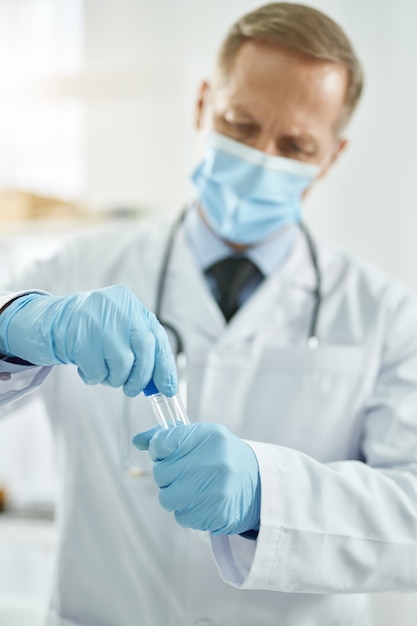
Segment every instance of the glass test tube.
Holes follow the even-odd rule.
[[[150,383],[144,391],[150,402],[156,418],[159,425],[166,429],[177,425],[178,424],[190,424],[189,420],[179,394],[177,394],[172,397],[168,397],[160,393],[153,383]]]
[[[190,424],[185,408],[178,393],[172,397],[167,397],[160,393],[153,383],[149,383],[143,395],[147,396],[159,425],[166,429],[176,426],[178,424]],[[133,433],[130,427],[128,404],[126,397],[125,408],[122,418],[120,422],[119,445],[119,455],[121,466],[132,478],[141,477],[149,474],[149,471],[143,469],[132,457],[132,445],[131,440]]]

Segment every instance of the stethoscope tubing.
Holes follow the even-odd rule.
[[[308,337],[308,345],[312,350],[318,347],[317,327],[322,301],[322,287],[321,272],[318,261],[318,256],[315,243],[309,231],[303,222],[300,222],[300,227],[306,239],[307,244],[315,275],[314,302],[313,310]]]

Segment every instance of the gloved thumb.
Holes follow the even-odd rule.
[[[166,429],[159,426],[150,430],[134,435],[133,440],[133,444],[138,448],[142,450],[148,450],[151,460],[155,462],[160,461],[171,455],[182,445],[197,424],[190,425],[178,424],[176,426]]]
[[[148,450],[150,442],[152,438],[155,434],[161,430],[161,426],[158,426],[143,432],[135,434],[132,439],[132,444],[140,450]]]

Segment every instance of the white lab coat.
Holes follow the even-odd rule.
[[[154,425],[145,398],[126,399],[120,390],[85,386],[71,367],[56,367],[43,388],[58,446],[63,488],[59,511],[60,545],[49,626],[183,626],[192,624],[226,626],[367,626],[371,623],[366,592],[417,588],[417,300],[414,294],[367,264],[319,246],[319,259],[323,277],[323,301],[318,324],[319,348],[311,351],[306,344],[312,311],[315,277],[302,233],[285,265],[266,281],[227,326],[180,232],[169,269],[162,316],[181,332],[188,356],[189,386],[188,412],[191,419],[225,423],[233,433],[250,441],[257,455],[262,483],[261,528],[256,543],[239,537],[209,539],[208,534],[182,529],[158,503],[157,489],[150,478],[131,479],[120,467],[119,438],[122,415],[130,414],[133,432]],[[158,274],[168,232],[167,224],[114,227],[82,236],[48,262],[41,263],[19,286],[35,285],[53,293],[70,293],[124,282],[149,308],[154,308]],[[135,451],[145,469],[151,469],[146,453]]]

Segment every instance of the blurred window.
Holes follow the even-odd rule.
[[[71,199],[78,199],[83,192],[85,170],[83,162],[84,113],[82,101],[73,95],[72,86],[82,69],[83,60],[84,32],[83,0],[3,0],[0,4],[0,188],[18,188]]]

